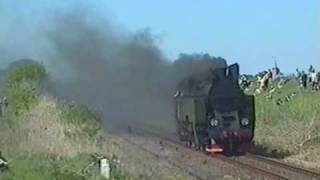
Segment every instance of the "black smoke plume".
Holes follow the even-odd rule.
[[[38,51],[42,51],[41,58],[47,62],[49,71],[53,72],[54,80],[53,93],[59,97],[85,104],[102,113],[106,128],[125,127],[129,124],[140,122],[168,128],[174,128],[174,114],[173,95],[180,81],[196,74],[205,72],[210,73],[211,69],[218,67],[225,66],[225,60],[221,58],[214,58],[207,54],[181,54],[178,60],[170,61],[164,56],[157,44],[157,38],[147,29],[131,33],[93,12],[83,8],[73,8],[63,12],[58,11],[43,26],[48,27],[40,33],[38,38],[46,41],[46,48],[38,47]]]

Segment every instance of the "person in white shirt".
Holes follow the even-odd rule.
[[[317,73],[313,70],[310,74],[311,82],[312,90],[315,91],[316,90],[317,80]]]

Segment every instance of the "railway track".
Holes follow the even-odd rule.
[[[313,180],[320,179],[320,175],[319,173],[289,165],[269,158],[254,154],[248,153],[245,156],[241,157],[234,157],[235,160],[249,165],[253,165],[257,168],[262,169],[265,171],[272,172],[281,176],[287,179],[301,179],[305,180],[309,179]]]
[[[261,156],[249,153],[244,156],[233,157],[229,157],[222,155],[210,155],[211,160],[217,160],[229,164],[230,171],[231,169],[234,175],[238,175],[243,176],[245,173],[251,177],[248,179],[282,179],[280,180],[289,179],[304,179],[308,180],[320,179],[320,174],[318,173],[303,169],[293,166]],[[176,148],[187,148],[184,144],[177,140],[173,138],[176,135],[168,133],[169,136],[165,136],[160,133],[161,131],[163,134],[163,131],[156,130],[155,128],[148,127],[145,129],[134,127],[135,131],[142,135],[155,137],[164,142],[166,142],[172,146],[176,146]],[[198,179],[207,179],[206,177],[198,174],[187,172],[192,175]],[[206,153],[189,148],[195,155],[203,155]],[[181,166],[178,168],[183,169]],[[246,175],[246,180],[248,177]],[[177,164],[174,165],[177,166]]]

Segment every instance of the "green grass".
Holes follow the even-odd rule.
[[[260,96],[256,97],[256,115],[257,119],[256,124],[255,142],[261,147],[264,147],[270,151],[274,151],[281,152],[285,154],[297,154],[302,152],[306,147],[311,146],[318,145],[320,133],[319,131],[320,127],[319,119],[320,111],[320,92],[311,92],[311,90],[302,89],[298,86],[298,82],[294,80],[290,80],[282,89],[276,91],[274,94],[273,99],[267,99],[266,97]],[[284,99],[286,95],[292,94],[290,93],[295,92],[298,94],[289,101],[279,106],[276,103],[277,99]]]
[[[9,162],[9,169],[0,175],[0,179],[11,180],[75,180],[100,180],[102,178],[94,174],[85,174],[80,171],[93,161],[91,155],[80,155],[72,159],[56,155],[44,154],[36,154],[33,152],[28,152],[23,148],[22,141],[29,141],[25,134],[28,130],[23,128],[25,122],[33,119],[24,118],[37,104],[45,92],[44,89],[49,80],[45,69],[43,65],[31,60],[22,60],[14,63],[5,72],[4,84],[1,88],[0,96],[6,96],[8,100],[8,107],[5,108],[5,114],[0,120],[2,123],[0,130],[3,139],[0,140],[0,150]],[[94,139],[96,135],[101,128],[101,124],[97,115],[91,110],[85,106],[71,103],[65,103],[59,102],[61,105],[59,107],[61,111],[61,119],[64,123],[75,125],[78,132],[77,138],[82,137],[81,135]],[[113,165],[112,179],[126,179],[121,171]],[[46,116],[50,119],[50,113]],[[43,113],[40,109],[38,113]],[[21,121],[23,118],[25,121]],[[74,137],[72,134],[70,137]]]
[[[94,162],[94,158],[87,154],[83,154],[71,159],[62,159],[57,157],[45,155],[26,155],[20,156],[11,162],[8,170],[2,175],[0,177],[7,180],[45,180],[43,179],[50,180],[101,180],[103,179],[99,174],[97,170],[96,173],[86,173],[82,171],[92,162]],[[112,179],[117,180],[126,179],[122,172],[118,171],[116,166],[112,166],[113,170],[111,173]]]
[[[42,89],[49,80],[46,70],[43,65],[34,61],[30,60],[21,60],[12,64],[7,72],[6,77],[2,94],[8,98],[9,105],[6,111],[7,111],[8,119],[12,120],[15,119],[20,119],[18,118],[14,118],[24,112],[29,111],[32,106],[37,103],[38,99],[43,92],[43,89]],[[64,119],[66,123],[71,123],[80,127],[83,132],[87,135],[91,137],[95,136],[101,128],[101,124],[99,121],[99,119],[93,111],[84,106],[76,104],[63,103],[60,107],[61,107],[63,119]]]
[[[3,177],[5,179],[19,180],[24,179],[42,180],[45,179],[65,179],[76,180],[85,179],[79,175],[75,172],[72,172],[77,170],[76,167],[71,169],[64,168],[67,170],[65,170],[60,166],[62,162],[67,163],[67,161],[63,160],[56,160],[55,158],[44,156],[35,155],[29,157],[27,156],[16,159],[11,163],[8,171],[6,171]],[[80,161],[77,162],[80,164],[85,164]]]

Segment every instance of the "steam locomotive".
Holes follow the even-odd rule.
[[[208,152],[222,152],[228,154],[236,154],[246,152],[254,136],[255,118],[254,97],[249,95],[244,94],[238,83],[239,77],[239,64],[234,64],[227,67],[216,69],[210,73],[210,78],[206,77],[206,81],[193,79],[193,80],[188,79],[185,87],[182,89],[178,89],[174,99],[175,101],[176,127],[177,134],[180,140],[191,146],[205,150]]]

